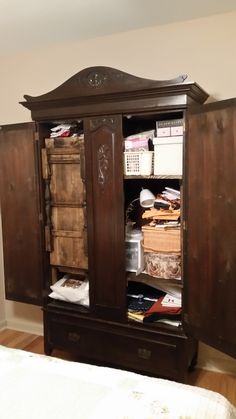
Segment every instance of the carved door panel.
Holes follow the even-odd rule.
[[[88,219],[89,276],[90,280],[90,291],[91,309],[96,316],[112,319],[121,320],[126,318],[126,280],[125,275],[124,220],[123,183],[123,149],[122,126],[122,117],[114,116],[95,118],[89,118],[85,120],[85,146],[86,168],[86,184]]]
[[[80,269],[87,269],[87,242],[85,189],[83,176],[84,170],[81,169],[81,156],[83,153],[83,139],[67,138],[69,139],[46,139],[46,149],[43,150],[43,176],[45,180],[45,194],[46,216],[47,223],[45,231],[46,243],[47,250],[50,251],[50,265]]]

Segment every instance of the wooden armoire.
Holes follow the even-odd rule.
[[[236,214],[236,161],[236,99],[204,104],[208,96],[200,86],[183,76],[167,81],[157,81],[140,78],[108,67],[92,67],[83,70],[49,93],[36,97],[25,95],[22,105],[30,110],[33,122],[2,126],[0,132],[1,172],[0,181],[6,299],[41,305],[43,310],[45,353],[50,355],[55,347],[78,354],[78,360],[137,371],[144,374],[184,381],[189,368],[196,363],[198,339],[232,356],[236,356]],[[159,323],[140,323],[129,320],[127,316],[127,284],[132,275],[126,271],[125,240],[125,214],[128,204],[143,186],[159,191],[164,185],[181,190],[181,250],[182,276],[180,281],[164,279],[165,283],[179,287],[183,294],[182,327],[176,327]],[[183,176],[124,176],[124,139],[127,135],[155,128],[156,120],[182,118],[184,122]],[[51,285],[65,274],[70,274],[89,281],[89,307],[48,297]],[[61,124],[76,127],[76,135],[61,139],[50,137],[51,129]],[[155,278],[157,284],[164,280]]]

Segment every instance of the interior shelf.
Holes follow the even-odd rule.
[[[160,285],[160,287],[163,286],[173,286],[177,287],[182,288],[183,286],[182,280],[172,279],[166,279],[153,277],[143,272],[138,275],[137,276],[135,272],[127,272],[127,281],[136,281],[141,282],[154,287]]]
[[[124,179],[174,179],[181,180],[182,178],[182,176],[172,175],[151,175],[147,176],[135,175],[124,175]]]

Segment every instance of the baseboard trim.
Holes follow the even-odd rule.
[[[6,329],[7,328],[7,324],[6,320],[1,320],[0,323],[0,330]]]
[[[33,334],[42,336],[43,334],[43,325],[30,322],[21,321],[15,320],[8,320],[7,319],[5,328],[6,327],[9,329],[20,331]]]

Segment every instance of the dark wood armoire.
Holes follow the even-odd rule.
[[[30,110],[33,122],[2,126],[0,132],[0,181],[6,299],[41,305],[43,310],[45,353],[50,355],[55,347],[78,354],[78,360],[132,370],[145,374],[183,381],[189,368],[196,363],[198,339],[232,356],[236,356],[236,234],[236,191],[235,187],[236,171],[235,155],[236,145],[236,99],[203,105],[208,96],[200,86],[182,76],[172,80],[157,81],[140,78],[108,67],[92,67],[83,70],[49,93],[36,97],[25,95],[22,105]],[[159,191],[164,186],[181,189],[181,280],[155,278],[156,283],[179,287],[183,298],[182,325],[177,327],[160,323],[138,323],[127,318],[127,283],[135,276],[126,271],[125,218],[128,203],[137,196],[138,191],[144,186]],[[124,176],[124,138],[134,133],[154,129],[158,120],[181,118],[184,124],[183,147],[183,176]],[[89,307],[49,297],[52,285],[65,275],[69,274],[89,283]],[[76,128],[76,135],[60,138],[51,136],[52,128],[59,125],[69,125]],[[149,276],[142,273],[135,280]]]

